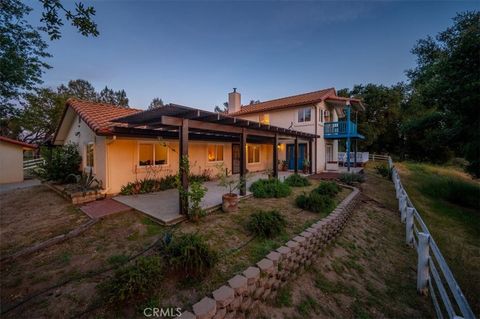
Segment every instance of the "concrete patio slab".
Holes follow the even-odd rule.
[[[37,179],[28,179],[30,180],[25,180],[21,182],[13,183],[0,184],[0,193],[6,192],[18,189],[33,187],[34,186],[41,185],[41,181]]]
[[[94,219],[101,218],[113,214],[130,210],[132,209],[131,207],[114,200],[110,199],[106,199],[102,200],[99,200],[91,202],[81,206],[80,209],[91,218]]]
[[[174,189],[153,193],[134,195],[123,195],[112,198],[119,202],[129,206],[153,218],[166,225],[172,225],[184,220],[185,216],[179,214],[179,197],[178,190]],[[210,181],[203,184],[207,189],[206,194],[201,203],[202,208],[208,211],[212,210],[218,207],[222,204],[222,195],[228,191],[225,188],[218,185],[218,181]],[[266,175],[260,173],[251,175],[247,183],[247,190],[252,183],[261,178],[266,178]],[[283,180],[287,176],[292,174],[292,172],[279,172],[279,179]],[[251,194],[249,191],[246,196]],[[240,192],[236,191],[237,195]]]

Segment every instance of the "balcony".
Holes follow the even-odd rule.
[[[336,122],[328,122],[324,124],[324,139],[345,139],[349,137],[354,138],[364,139],[364,136],[358,134],[357,129],[357,125],[350,121],[350,125],[347,125],[347,121],[340,121]]]

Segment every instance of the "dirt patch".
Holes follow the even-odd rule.
[[[0,253],[4,256],[18,251],[34,244],[67,232],[88,221],[90,219],[76,207],[54,192],[43,185],[40,185],[25,189],[19,189],[0,194]]]
[[[416,292],[415,251],[404,244],[404,229],[395,210],[388,209],[395,200],[393,188],[388,181],[368,172],[367,181],[362,187],[364,191],[361,201],[340,237],[318,254],[319,258],[298,278],[291,281],[288,294],[292,297],[291,306],[279,306],[277,301],[262,307],[256,312],[251,314],[250,318],[420,318],[430,318],[434,316],[429,297],[420,297]]]

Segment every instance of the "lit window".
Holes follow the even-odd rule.
[[[223,145],[209,145],[208,148],[208,161],[210,162],[223,161]]]
[[[311,108],[304,108],[298,110],[298,121],[299,123],[304,122],[310,122],[311,120]]]
[[[168,149],[166,145],[160,144],[155,144],[155,155],[154,153],[155,159],[155,165],[163,165],[167,164],[167,155]]]
[[[268,124],[269,126],[270,122],[269,114],[262,114],[260,115],[259,116],[259,122],[262,124]]]
[[[144,166],[153,165],[153,144],[139,144],[139,164],[140,166]]]
[[[247,162],[250,163],[259,163],[260,161],[260,146],[248,145],[247,148]]]
[[[86,166],[89,167],[93,167],[94,165],[94,143],[88,143],[86,147]]]

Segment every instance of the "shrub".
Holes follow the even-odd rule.
[[[70,143],[60,147],[46,148],[41,148],[40,153],[45,162],[38,167],[40,168],[36,170],[36,174],[41,178],[45,180],[49,180],[59,182],[65,182],[68,176],[72,174],[78,174],[80,165],[82,161],[82,159],[78,151],[77,144]]]
[[[361,174],[355,173],[342,173],[339,178],[341,182],[349,185],[353,185],[356,183],[362,183],[365,181],[365,177]]]
[[[205,212],[201,206],[201,202],[206,193],[207,188],[203,186],[200,182],[194,180],[191,184],[188,190],[189,207],[188,212],[188,218],[195,221],[204,216]]]
[[[320,194],[314,190],[308,195],[304,194],[298,195],[295,201],[297,206],[303,209],[311,211],[317,213],[321,212],[323,213],[327,213],[333,210],[335,204],[332,198],[328,195],[324,195]]]
[[[280,182],[278,179],[260,179],[253,183],[250,187],[250,191],[253,193],[254,197],[261,198],[270,198],[274,197],[277,198],[289,196],[291,192],[291,188],[285,183]]]
[[[378,174],[379,174],[383,177],[390,179],[391,177],[391,169],[389,168],[385,165],[378,165],[374,167]]]
[[[309,180],[305,177],[298,174],[292,174],[285,179],[285,183],[290,186],[293,187],[298,187],[309,186],[310,184]]]
[[[110,303],[125,302],[135,298],[141,298],[147,296],[150,291],[154,288],[161,279],[163,272],[163,265],[159,256],[149,256],[145,257],[139,257],[135,262],[135,263],[121,268],[116,271],[113,277],[97,286],[102,296]]]
[[[212,249],[209,246],[203,237],[197,234],[183,234],[177,237],[173,237],[165,247],[165,251],[166,257],[172,267],[177,270],[185,273],[189,276],[193,276],[195,277],[202,276],[208,272],[216,263],[218,259],[218,254]]]
[[[261,211],[251,214],[247,223],[247,229],[253,234],[260,237],[265,238],[272,238],[277,236],[283,232],[286,226],[286,221],[284,217],[276,210],[270,211]]]
[[[331,181],[326,181],[328,182],[321,182],[318,187],[314,189],[314,192],[320,194],[318,195],[323,195],[331,197],[333,197],[339,193],[341,189],[336,183]]]
[[[175,175],[168,175],[159,179],[153,179],[147,178],[133,182],[130,182],[125,185],[121,187],[120,193],[123,195],[128,195],[141,194],[153,192],[166,190],[175,188]]]

